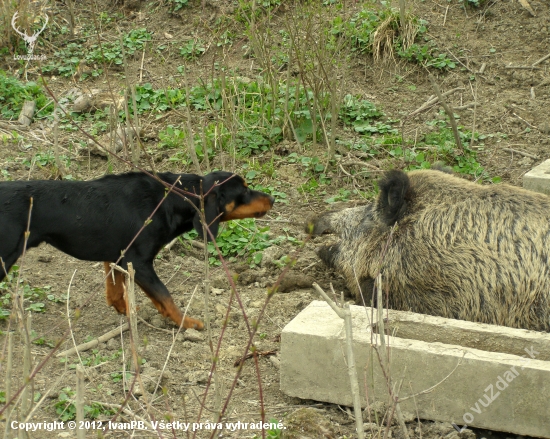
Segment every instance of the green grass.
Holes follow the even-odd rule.
[[[62,421],[71,421],[76,419],[76,407],[74,403],[75,399],[75,391],[70,387],[66,387],[59,393],[58,400],[53,405],[54,408],[58,417]],[[94,402],[89,405],[84,405],[84,417],[90,419],[96,419],[101,416],[112,416],[117,412],[104,406],[99,403]]]
[[[51,60],[42,67],[42,72],[45,73],[57,74],[65,77],[69,77],[75,75],[79,66],[83,62],[92,66],[97,66],[91,72],[82,75],[81,80],[85,80],[88,76],[97,77],[103,74],[103,67],[122,66],[123,62],[123,54],[120,42],[119,40],[112,42],[105,42],[93,44],[89,47],[83,46],[83,42],[73,42],[61,46],[53,55]],[[139,29],[135,29],[123,35],[122,40],[126,56],[130,57],[137,51],[143,50],[146,43],[152,40],[152,34],[148,32],[144,27]]]
[[[12,305],[13,295],[16,289],[16,283],[19,282],[17,289],[20,295],[22,291],[25,309],[34,312],[45,312],[47,302],[59,303],[64,302],[65,298],[57,296],[51,292],[51,286],[47,285],[40,287],[31,287],[29,283],[23,278],[19,276],[19,265],[13,265],[7,276],[0,283],[0,319],[4,319],[10,316],[11,312],[10,309]]]
[[[385,8],[378,10],[370,8],[361,10],[346,22],[340,15],[333,20],[332,27],[332,33],[348,38],[351,44],[352,52],[372,54],[377,51],[380,40],[375,40],[376,31],[388,40],[383,40],[383,45],[391,44],[391,47],[385,47],[386,52],[391,51],[399,57],[433,68],[441,70],[455,69],[456,64],[427,37],[428,22],[412,15],[408,15],[407,20],[409,24],[406,35],[401,34],[399,15],[399,10],[392,8]]]
[[[244,219],[237,221],[229,221],[223,224],[216,239],[216,243],[223,257],[231,261],[235,258],[245,256],[248,263],[252,266],[260,264],[263,255],[262,251],[271,246],[279,244],[287,238],[281,236],[276,238],[269,237],[269,227],[258,227],[254,219]],[[208,243],[209,261],[211,265],[222,265],[219,260],[218,253],[213,243]],[[198,234],[193,230],[183,234],[183,240],[191,240],[197,238]]]
[[[34,82],[30,82],[24,83],[17,79],[9,75],[4,71],[0,69],[0,113],[2,118],[9,119],[17,118],[22,108],[24,101],[30,101],[34,100],[36,102],[37,118],[41,118],[52,113],[54,108],[53,103],[49,103],[49,100],[44,93],[41,86]]]

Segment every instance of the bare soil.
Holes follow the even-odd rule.
[[[243,165],[273,163],[273,175],[261,174],[256,181],[266,186],[279,184],[278,190],[287,194],[288,204],[278,203],[262,225],[270,225],[270,237],[285,235],[306,242],[302,248],[287,241],[266,251],[262,264],[250,269],[244,257],[230,263],[247,320],[233,299],[227,327],[222,329],[231,294],[226,274],[221,268],[210,267],[212,293],[209,299],[213,347],[223,338],[217,360],[218,384],[224,402],[231,391],[224,421],[259,422],[265,409],[265,419],[283,420],[286,437],[355,438],[353,417],[344,407],[287,397],[280,391],[277,355],[247,359],[237,380],[235,363],[245,352],[249,329],[266,303],[267,288],[275,283],[283,270],[273,263],[285,254],[296,254],[296,264],[291,268],[284,290],[270,299],[253,342],[258,352],[278,351],[280,331],[316,296],[312,288],[303,286],[303,278],[344,288],[337,273],[327,273],[313,251],[319,242],[308,240],[303,225],[306,218],[321,211],[366,201],[353,194],[347,202],[331,205],[323,201],[343,188],[371,191],[378,171],[403,164],[390,158],[373,163],[367,178],[350,179],[346,174],[354,165],[331,168],[332,184],[306,194],[296,189],[311,180],[299,163],[285,161],[287,153],[314,154],[287,140],[273,151],[237,160],[234,170],[244,175]],[[506,182],[521,186],[523,173],[547,158],[550,131],[549,118],[548,60],[539,64],[536,69],[515,69],[508,66],[528,66],[548,53],[550,13],[548,2],[529,1],[537,16],[533,16],[515,0],[489,1],[480,9],[465,8],[457,1],[440,3],[431,0],[410,2],[407,7],[429,23],[429,37],[455,61],[458,67],[436,77],[442,91],[463,87],[447,99],[455,108],[470,102],[477,93],[477,107],[457,111],[462,125],[471,127],[487,136],[477,158],[491,176],[499,176]],[[46,343],[32,346],[33,365],[49,359],[36,375],[33,390],[46,398],[32,416],[33,423],[58,419],[54,405],[65,387],[75,388],[75,366],[80,361],[74,354],[65,362],[51,355],[53,345],[63,338],[61,350],[97,337],[126,321],[107,305],[103,296],[104,277],[102,264],[76,260],[44,244],[19,261],[21,276],[28,285],[58,296],[69,295],[68,302],[57,303],[46,300],[45,312],[32,312],[33,335]],[[177,67],[183,64],[176,45],[197,36],[208,42],[205,55],[187,64],[189,84],[209,83],[217,64],[246,78],[261,74],[259,64],[245,54],[248,39],[241,31],[228,46],[217,47],[220,16],[231,19],[237,5],[228,0],[191,1],[175,15],[168,1],[144,3],[138,11],[128,11],[113,2],[79,2],[76,12],[77,32],[101,13],[119,14],[116,22],[122,32],[144,27],[155,36],[142,57],[141,51],[127,63],[128,74],[136,84],[150,82],[157,88],[176,83]],[[144,396],[130,396],[127,405],[135,416],[123,414],[117,420],[145,419],[195,422],[208,389],[201,422],[214,419],[215,392],[208,379],[213,357],[206,332],[197,340],[188,340],[185,334],[173,335],[174,326],[159,316],[143,293],[138,293],[139,315],[149,324],[139,323]],[[400,119],[422,105],[434,93],[425,68],[399,59],[375,63],[370,55],[356,55],[341,85],[345,92],[361,96],[381,106],[389,118]],[[207,318],[203,293],[204,267],[202,251],[179,242],[170,250],[160,252],[155,268],[179,305],[195,318]],[[86,400],[121,405],[131,382],[117,381],[123,367],[130,364],[127,333],[82,354],[86,379]],[[13,179],[41,179],[58,177],[54,166],[36,161],[36,154],[53,149],[53,131],[35,122],[28,131],[21,131],[19,140],[0,143],[0,167]],[[59,130],[59,145],[71,159],[68,169],[74,179],[94,179],[108,172],[128,172],[128,164],[90,154],[86,148],[72,147],[85,137],[80,131]],[[159,131],[169,124],[184,126],[186,116],[180,111],[169,111],[160,119],[144,113],[141,123],[149,134],[145,143],[158,171],[195,172],[194,168],[169,161],[171,152],[156,148]],[[49,86],[58,99],[79,91],[123,89],[122,69],[111,69],[97,79],[80,80],[79,74],[90,66],[83,66],[74,77],[48,76]],[[430,439],[459,436],[450,424],[415,421],[409,424],[410,437]],[[407,121],[404,130],[406,138],[415,138],[428,130],[424,122],[442,117],[438,107]],[[152,431],[112,430],[105,437],[189,437],[184,431]],[[67,26],[67,6],[59,2],[46,2],[51,21]],[[59,36],[34,50],[48,56],[67,43],[69,36]],[[273,18],[273,29],[280,28],[294,7],[284,0]],[[320,428],[312,433],[307,431],[307,417],[289,417],[296,409],[310,406],[313,423]],[[22,350],[17,337],[13,386],[21,384]],[[2,347],[2,377],[5,372],[6,334],[14,325],[6,319],[0,322]],[[261,437],[260,430],[223,431],[216,437]],[[0,67],[14,76],[21,72],[20,64],[7,57],[0,61]],[[75,437],[69,430],[29,433],[29,437]],[[512,437],[499,432],[462,432],[459,437]],[[26,71],[28,80],[38,80],[40,68],[31,61]],[[230,155],[214,158],[213,166],[230,168]],[[148,382],[158,378],[165,372],[156,393]],[[164,43],[171,48],[160,56],[154,48]],[[392,438],[404,437],[397,426],[391,427]],[[104,34],[114,40],[117,30],[111,27]],[[359,2],[346,2],[348,8],[361,9]],[[200,430],[195,437],[210,437],[210,431]],[[320,414],[329,424],[324,425],[313,413]],[[92,122],[81,122],[83,129],[89,129]],[[342,138],[355,135],[342,129]],[[111,419],[105,412],[98,419]],[[139,165],[150,167],[144,158]],[[97,436],[91,429],[87,437]],[[195,123],[205,122],[196,116]]]

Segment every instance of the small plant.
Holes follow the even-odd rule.
[[[169,0],[169,1],[172,6],[172,12],[176,12],[188,5],[188,0]]]
[[[114,360],[120,357],[122,353],[120,350],[110,355],[100,355],[98,349],[93,349],[91,355],[85,356],[81,356],[81,361],[83,366],[90,367],[97,366],[104,363]],[[76,363],[73,363],[68,366],[71,369],[76,369],[77,365]],[[61,358],[60,362],[64,363],[66,360],[66,358]]]
[[[326,199],[325,200],[326,203],[330,204],[341,201],[348,201],[351,194],[351,191],[343,188],[340,188],[338,194],[333,196]]]
[[[75,392],[70,387],[66,387],[59,393],[58,400],[54,405],[55,410],[60,420],[65,422],[77,419],[76,418],[76,407],[74,403]],[[111,416],[117,412],[115,410],[109,409],[98,403],[95,402],[90,405],[84,405],[84,416],[89,419],[97,419],[100,415]]]
[[[27,307],[25,309],[34,312],[45,312],[45,304],[43,300],[50,295],[51,286],[35,287],[31,287],[28,282],[19,276],[19,266],[13,265],[10,271],[2,282],[0,282],[0,319],[6,319],[10,314],[9,307],[11,307],[12,298],[13,298],[12,294],[16,287],[16,282],[19,281],[17,288],[19,293],[23,292],[23,297]]]
[[[483,0],[460,0],[464,7],[469,6],[473,8],[480,8],[486,2]]]
[[[165,148],[182,148],[185,144],[185,132],[182,130],[173,126],[174,125],[167,125],[166,129],[159,131],[159,140],[160,138],[159,146]]]
[[[253,184],[249,185],[252,189],[267,193],[275,197],[276,203],[279,204],[279,203],[288,204],[289,202],[287,194],[283,192],[274,186],[266,186],[258,184]],[[276,185],[280,185],[280,181],[274,184]]]
[[[247,261],[251,266],[258,265],[261,261],[263,256],[262,251],[271,246],[279,243],[285,238],[283,237],[272,239],[268,236],[269,227],[258,228],[254,219],[245,219],[237,221],[228,221],[225,225],[224,229],[219,231],[216,241],[221,253],[224,258],[229,257],[230,259],[239,256],[248,255]],[[221,265],[219,260],[217,251],[213,243],[208,243],[209,260],[211,265]],[[183,239],[193,239],[197,237],[197,232],[194,230],[183,234]]]
[[[115,372],[110,374],[111,378],[114,384],[115,383],[121,382],[123,380],[123,376],[122,372]],[[132,378],[132,376],[130,372],[128,370],[126,373],[126,381],[130,381]]]
[[[75,75],[81,62],[85,62],[91,65],[122,65],[123,61],[122,49],[119,41],[91,44],[89,50],[85,51],[81,42],[72,42],[55,52],[53,60],[43,66],[41,71],[46,72],[55,73],[67,77]],[[145,47],[146,42],[151,41],[152,35],[144,28],[135,29],[124,35],[122,39],[125,51],[127,56],[132,56],[136,51],[141,50]],[[91,71],[91,77],[96,77],[104,72],[100,67]],[[82,75],[81,79],[86,79],[87,75]]]
[[[282,436],[283,430],[279,428],[276,427],[279,425],[283,425],[280,423],[282,422],[275,419],[270,419],[270,424],[274,425],[274,427],[267,430],[266,433],[266,439],[280,439],[284,436]],[[255,435],[253,439],[258,439],[262,436]]]
[[[353,50],[363,53],[373,54],[376,59],[385,56],[392,57],[396,54],[400,57],[412,62],[417,62],[426,66],[443,70],[455,68],[456,64],[443,53],[433,54],[441,51],[430,40],[426,45],[415,42],[422,38],[428,40],[426,36],[427,30],[427,22],[412,15],[407,15],[405,31],[401,30],[399,13],[396,9],[388,8],[377,11],[369,8],[359,12],[348,21],[344,21],[341,17],[335,18],[332,24],[332,33],[339,35],[343,35],[350,39]]]
[[[180,53],[185,59],[190,60],[200,57],[206,50],[204,43],[201,39],[190,39],[184,46],[180,47]]]
[[[35,100],[38,111],[37,116],[43,117],[49,114],[53,111],[53,104],[48,104],[48,101],[41,88],[37,83],[31,82],[23,83],[17,79],[7,75],[7,73],[0,69],[0,113],[3,118],[10,119],[18,116],[22,108],[24,101],[29,100]]]
[[[390,124],[379,121],[374,122],[374,120],[383,117],[385,114],[372,103],[366,100],[361,100],[357,97],[347,94],[344,98],[344,102],[340,110],[340,117],[346,125],[352,126],[356,132],[364,134],[372,134],[397,133],[397,130],[393,128]]]

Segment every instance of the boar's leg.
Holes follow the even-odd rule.
[[[323,246],[318,249],[317,253],[319,257],[329,268],[334,269],[338,269],[337,262],[338,256],[340,252],[340,244],[332,244],[334,245]]]
[[[375,282],[373,278],[368,277],[366,278],[362,278],[359,282],[359,288],[356,293],[355,301],[357,305],[362,305],[371,306],[371,301],[373,307],[376,308],[377,306],[377,296],[373,294]]]

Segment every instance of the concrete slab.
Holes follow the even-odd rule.
[[[550,159],[548,159],[525,174],[523,178],[523,187],[530,190],[550,195]]]
[[[390,327],[394,335],[389,337],[390,355],[390,372],[394,383],[404,378],[401,398],[417,395],[402,402],[402,410],[418,413],[421,418],[539,437],[550,438],[550,334],[454,320],[389,310],[388,314]],[[291,396],[351,406],[350,384],[344,357],[345,347],[343,342],[345,334],[343,323],[325,302],[314,301],[283,329],[281,340],[281,390]],[[370,401],[388,401],[387,385],[372,345],[376,345],[378,334],[370,330],[371,309],[352,305],[354,340],[354,348],[362,392],[367,387]],[[437,385],[430,393],[416,394]],[[362,394],[363,405],[366,406],[366,397]]]

